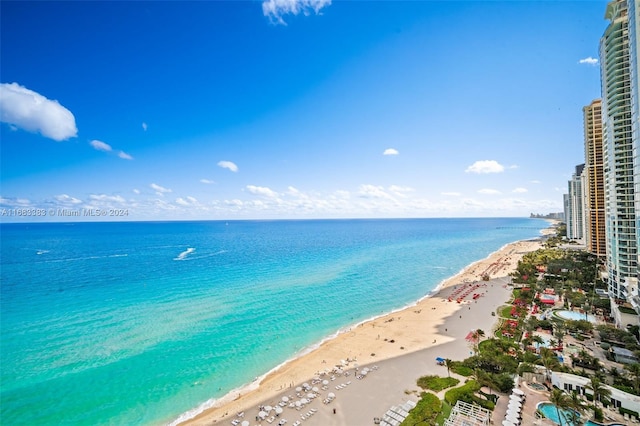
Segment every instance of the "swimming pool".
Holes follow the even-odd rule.
[[[558,413],[556,409],[555,405],[549,402],[542,402],[537,404],[537,409],[541,411],[545,417],[553,421],[558,424],[560,424],[558,417]],[[562,418],[561,426],[576,426],[569,422],[568,419],[570,411],[568,410],[560,410],[560,414]],[[626,426],[623,424],[615,423],[603,425],[603,424],[592,422],[594,421],[589,420],[583,426]]]
[[[564,409],[560,410],[560,417],[562,417],[562,423],[558,416],[558,411],[555,405],[549,402],[542,402],[537,404],[537,408],[545,417],[553,421],[561,426],[575,426],[568,421],[570,410],[566,410]]]
[[[575,320],[573,321],[582,320],[587,320],[592,323],[596,323],[596,319],[593,315],[581,313],[573,311],[565,310],[558,310],[553,313],[559,317],[566,320]]]

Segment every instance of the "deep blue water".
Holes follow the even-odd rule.
[[[481,259],[510,242],[539,236],[539,231],[548,225],[543,219],[444,219],[358,220],[16,224],[0,224],[1,245],[0,282],[1,371],[0,412],[2,424],[20,425],[97,424],[168,424],[178,416],[251,381],[342,328],[416,301],[468,264]]]

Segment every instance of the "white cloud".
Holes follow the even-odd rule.
[[[542,182],[538,180],[531,180],[533,181],[529,181],[533,184],[539,184]]]
[[[262,7],[264,16],[270,18],[272,22],[286,25],[283,16],[289,14],[297,15],[301,13],[308,15],[312,12],[318,14],[322,8],[331,4],[331,0],[263,0]]]
[[[93,148],[99,151],[107,152],[111,152],[112,151],[112,147],[108,144],[99,140],[93,140],[88,143],[93,147]]]
[[[122,203],[126,201],[124,198],[118,195],[114,196],[103,194],[91,194],[89,199],[96,201],[110,201]]]
[[[74,197],[70,196],[66,194],[62,194],[54,197],[57,201],[62,203],[69,204],[78,204],[82,203],[82,201]]]
[[[511,169],[516,169],[520,166],[516,165],[512,165],[507,168]]]
[[[527,189],[522,187],[517,187],[519,188],[515,188],[512,192],[517,193],[525,193],[529,191]]]
[[[154,183],[153,183],[149,186],[154,190],[155,190],[157,195],[162,196],[164,196],[165,193],[169,193],[173,191],[172,190],[168,188],[163,187]]]
[[[133,189],[133,192],[136,194],[140,194],[140,190],[136,189]]]
[[[225,168],[233,172],[237,172],[238,170],[238,166],[234,163],[230,161],[223,161],[225,160],[218,162],[218,164],[217,165],[222,168]]]
[[[256,186],[252,185],[247,185],[246,187],[249,192],[255,195],[266,196],[264,197],[274,198],[278,196],[277,192],[274,191],[267,187]]]
[[[50,100],[38,93],[22,86],[17,83],[1,83],[0,88],[0,121],[13,125],[30,132],[38,132],[48,138],[58,141],[66,140],[77,135],[77,129],[74,115],[56,100]]]
[[[0,205],[3,205],[11,207],[27,207],[32,206],[32,202],[30,200],[21,198],[10,198],[0,197]]]
[[[200,182],[204,184],[214,184],[215,182],[211,180],[203,178],[204,179],[200,179]]]
[[[399,153],[396,149],[392,148],[389,148],[384,150],[383,155],[387,156],[390,155],[398,155]]]
[[[368,184],[360,185],[358,193],[361,197],[368,198],[390,199],[394,198],[389,194],[388,194],[382,186],[377,186]]]
[[[148,126],[146,122],[142,122],[142,126],[143,130],[144,131],[146,132],[148,128]]]
[[[594,66],[598,64],[598,59],[590,56],[589,57],[581,59],[577,62],[580,64],[586,64]]]
[[[504,171],[504,167],[495,160],[480,160],[482,161],[477,161],[466,169],[465,172],[470,173],[486,174],[489,173],[499,173]]]
[[[448,196],[452,196],[457,197],[462,195],[461,193],[457,192],[442,192],[441,195]]]
[[[501,194],[501,192],[497,190],[493,189],[484,188],[477,191],[478,193],[488,195],[494,195]]]
[[[98,140],[91,140],[89,143],[93,148],[99,151],[106,152],[112,152],[113,150],[112,146],[102,141]],[[133,157],[123,151],[119,151],[117,155],[120,158],[128,160],[133,160]]]
[[[392,185],[390,186],[389,186],[388,190],[393,193],[397,196],[404,197],[402,198],[407,197],[407,194],[415,191],[415,189],[407,186]]]
[[[187,196],[186,199],[181,197],[177,198],[176,200],[176,204],[186,207],[195,207],[200,206],[200,204],[197,199],[191,196]]]

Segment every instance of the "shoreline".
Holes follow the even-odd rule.
[[[170,425],[209,425],[229,422],[240,412],[255,411],[255,407],[266,404],[280,395],[288,394],[296,387],[318,375],[331,366],[344,364],[345,358],[349,361],[345,367],[349,368],[353,361],[363,366],[376,363],[401,362],[403,357],[429,351],[435,346],[452,346],[451,350],[459,355],[468,353],[464,337],[448,335],[446,324],[454,319],[456,314],[462,319],[458,312],[472,302],[468,296],[460,304],[450,300],[455,290],[479,284],[478,291],[484,285],[487,296],[489,292],[488,283],[493,287],[497,281],[505,289],[510,280],[504,280],[515,268],[522,255],[541,247],[545,235],[553,234],[555,230],[551,227],[541,230],[540,237],[508,243],[486,257],[470,264],[454,275],[445,279],[426,295],[405,306],[340,329],[313,345],[306,348],[251,382],[233,390],[221,398],[209,400],[172,421]],[[491,294],[497,299],[506,298],[503,291],[498,295]],[[423,330],[419,336],[411,333],[419,327]],[[484,274],[492,279],[488,282],[481,281]],[[480,298],[481,305],[489,298]],[[489,320],[494,323],[499,319],[495,317]],[[420,375],[416,372],[413,384]],[[448,358],[457,359],[456,357],[445,354]],[[305,424],[313,424],[310,418]],[[473,320],[469,328],[477,322]],[[324,421],[332,421],[331,416]],[[500,305],[508,300],[501,300]]]

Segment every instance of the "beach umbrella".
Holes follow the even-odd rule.
[[[290,399],[286,396],[283,396],[282,399],[283,402],[288,402],[289,400]]]
[[[517,417],[521,416],[520,415],[520,411],[517,409],[509,407],[507,410],[507,415],[511,415]]]
[[[301,401],[296,401],[295,404],[296,407],[300,407],[302,405]]]
[[[514,401],[510,401],[508,405],[508,408],[521,409],[522,405],[519,403]]]
[[[507,412],[505,418],[510,421],[515,423],[520,421],[520,417],[521,417],[519,413],[515,413],[511,411],[507,410]]]
[[[502,421],[502,425],[505,426],[515,426],[515,424],[505,419],[505,420]]]
[[[311,399],[315,398],[316,395],[313,393],[308,393],[307,396],[307,398]]]
[[[300,402],[303,404],[308,404],[310,401],[308,399],[304,398],[302,398]]]
[[[300,387],[296,387],[296,391],[299,392],[303,391],[302,390],[302,388]]]
[[[328,380],[324,380],[323,379],[322,384],[326,386],[327,384],[328,386],[329,382]]]
[[[246,420],[244,420],[243,422],[242,420],[241,426],[249,426],[250,424],[250,422]]]
[[[522,397],[518,395],[510,395],[510,400],[522,401]]]
[[[512,423],[516,424],[514,425],[519,425],[520,421],[516,416],[513,416],[507,415],[506,420],[511,422]]]
[[[278,414],[282,414],[283,410],[282,408],[278,406],[278,407],[275,408],[275,413]]]
[[[517,395],[524,395],[524,392],[521,390],[516,388],[514,389],[513,389],[512,393],[516,394]]]
[[[267,406],[269,405],[263,407],[264,411],[266,411],[268,413],[274,408],[271,406]]]
[[[369,372],[365,369],[361,371],[360,374],[364,376],[366,376],[368,373]]]
[[[317,387],[313,387],[312,390],[314,392],[319,392],[319,388]]]
[[[331,392],[327,394],[328,398],[334,398],[336,397],[335,393]]]
[[[267,417],[268,414],[266,412],[262,411],[261,410],[258,414],[259,417],[263,419]]]

